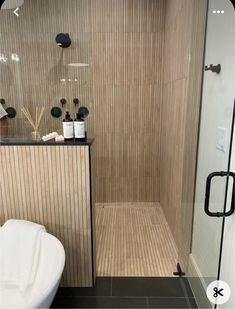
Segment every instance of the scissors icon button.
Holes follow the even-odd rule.
[[[223,288],[219,290],[218,289],[217,287],[214,287],[213,291],[215,292],[213,296],[216,298],[220,295],[221,296],[225,296],[221,293],[224,289]]]
[[[221,280],[217,280],[210,283],[207,288],[207,296],[210,302],[213,304],[221,305],[225,303],[229,300],[231,294],[231,290],[228,284],[225,282]]]

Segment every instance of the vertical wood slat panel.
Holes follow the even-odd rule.
[[[162,64],[164,37],[165,1],[153,0],[91,0],[91,23],[92,35],[91,39],[93,96],[94,100],[93,117],[93,127],[96,140],[94,155],[94,161],[96,196],[96,202],[122,202],[159,201],[160,111],[162,76]]]
[[[175,238],[179,251],[179,259],[182,269],[187,269],[187,262],[190,251],[191,239],[191,230],[196,159],[197,137],[199,118],[201,87],[201,83],[203,68],[203,56],[205,29],[207,9],[207,1],[203,0],[168,0],[166,6],[164,71],[163,102],[161,112],[161,158],[160,179],[161,183],[160,188],[160,202],[168,223]]]
[[[8,105],[14,106],[17,110],[17,117],[9,121],[10,136],[30,136],[31,128],[26,123],[20,108],[27,106],[32,113],[37,106],[46,105],[46,110],[40,128],[44,134],[54,131],[62,132],[62,118],[52,118],[50,111],[53,106],[60,106],[59,100],[63,97],[67,99],[66,108],[74,118],[78,108],[72,103],[73,98],[79,97],[81,104],[89,107],[90,115],[86,121],[88,134],[97,138],[94,147],[94,176],[96,180],[96,198],[98,202],[147,202],[159,201],[160,135],[160,109],[162,93],[162,64],[164,41],[165,0],[26,0],[20,10],[21,18],[16,19],[10,10],[2,10],[0,22],[1,34],[0,40],[1,52],[8,57],[7,65],[2,65],[0,72],[0,93]],[[55,35],[65,31],[70,34],[72,41],[71,47],[63,51],[55,45]],[[66,65],[73,62],[90,63],[88,68],[70,68]],[[10,60],[12,51],[21,57],[18,63]],[[62,83],[60,79],[67,79]]]
[[[11,218],[28,220],[45,225],[48,232],[56,236],[61,241],[64,246],[66,254],[66,264],[61,283],[64,286],[92,286],[92,264],[90,202],[90,177],[89,154],[89,146],[2,146],[0,149],[0,166],[1,170],[0,185],[0,199],[1,203],[0,212],[0,224]]]
[[[161,184],[160,187],[160,202],[168,223],[174,236],[177,234],[177,228],[176,215],[180,208],[180,196],[182,181],[183,141],[185,125],[185,120],[187,91],[190,59],[190,51],[192,12],[192,0],[168,0],[166,7],[165,34],[164,59],[164,73],[163,96],[163,102],[161,112],[161,154],[160,158],[161,162],[160,175]]]
[[[150,203],[122,203],[122,205],[116,205],[112,204],[96,204],[96,210],[97,214],[96,218],[97,236],[97,276],[142,276],[146,277],[165,276],[172,276],[175,268],[177,257],[177,249],[164,215],[158,204]]]
[[[199,0],[193,3],[193,13],[191,41],[191,51],[189,72],[188,87],[187,104],[186,117],[183,158],[182,177],[181,209],[178,215],[178,237],[179,261],[182,269],[188,269],[188,265],[189,255],[191,251],[191,241],[192,221],[194,205],[194,195],[196,170],[198,139],[198,131],[200,115],[201,95],[201,85],[204,68],[203,67],[203,57],[205,41],[207,10],[208,1]]]

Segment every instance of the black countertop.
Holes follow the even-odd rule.
[[[12,145],[19,146],[17,145],[26,146],[71,146],[89,146],[93,143],[94,139],[90,138],[84,141],[65,141],[57,142],[54,140],[52,140],[45,142],[41,140],[40,141],[36,141],[31,139],[17,138],[5,138],[1,139],[0,140],[0,146],[5,146]]]

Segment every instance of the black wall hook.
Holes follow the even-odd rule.
[[[215,73],[219,74],[221,71],[221,65],[219,64],[215,65],[211,64],[208,66],[207,64],[205,67],[205,71],[209,71],[209,70]]]
[[[62,108],[67,102],[68,101],[64,98],[61,98],[60,101],[60,103],[62,104]]]
[[[76,107],[78,105],[80,101],[79,100],[78,98],[74,98],[73,101],[73,102],[75,105]]]

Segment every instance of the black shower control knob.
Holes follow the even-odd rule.
[[[17,114],[16,109],[12,107],[8,107],[7,109],[6,107],[6,111],[8,115],[6,116],[9,118],[15,118]]]
[[[61,47],[62,48],[68,48],[71,44],[71,39],[68,33],[59,33],[56,37],[56,41],[57,45]]]
[[[78,98],[74,98],[73,101],[74,104],[77,105],[79,104],[79,99]]]
[[[89,110],[87,109],[88,108],[83,106],[78,109],[78,113],[82,115],[82,118],[84,118],[88,117],[89,113]]]
[[[0,98],[0,102],[1,104],[5,104],[5,99],[4,98]]]
[[[51,110],[51,115],[56,118],[57,118],[61,117],[62,113],[62,112],[61,108],[57,107],[53,107]]]
[[[60,102],[62,105],[63,107],[67,102],[65,98],[64,99],[63,97],[60,101]]]

